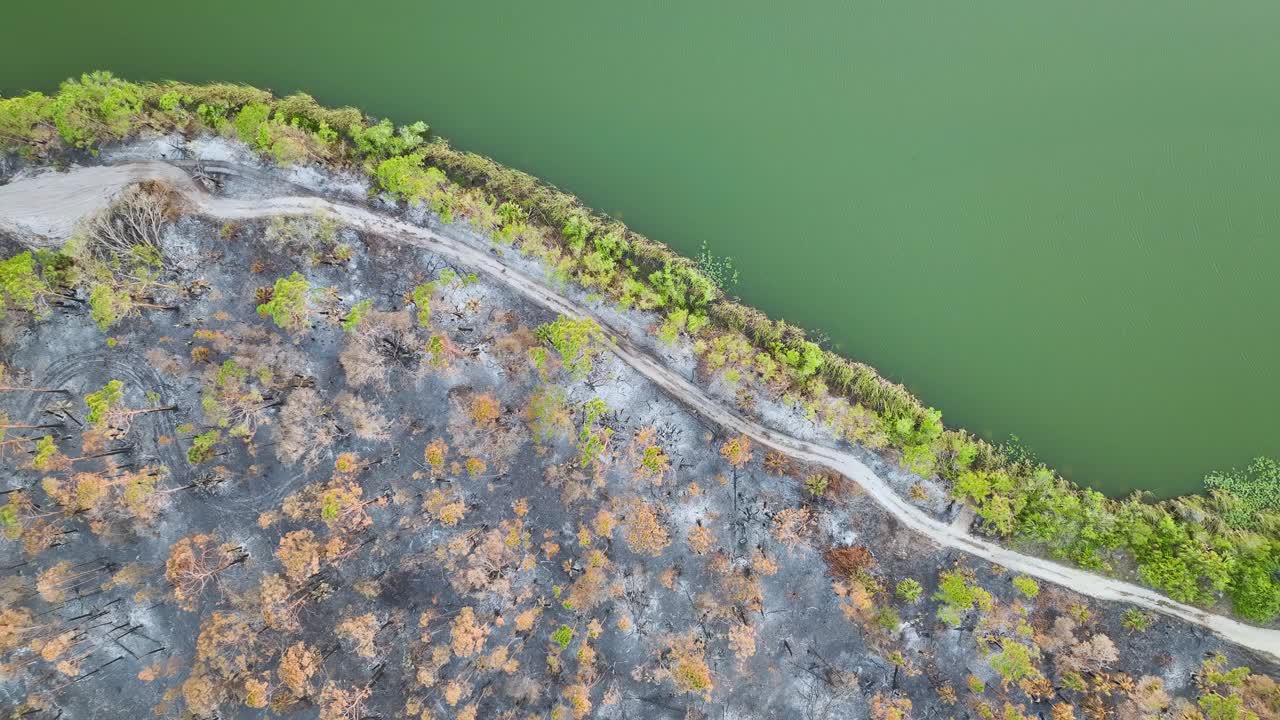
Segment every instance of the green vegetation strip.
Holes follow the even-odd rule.
[[[702,363],[732,383],[746,376],[778,389],[784,398],[846,439],[872,448],[896,450],[904,467],[921,475],[937,474],[951,483],[954,495],[974,505],[986,533],[1101,572],[1131,572],[1176,600],[1210,606],[1229,596],[1236,614],[1267,623],[1280,613],[1280,466],[1261,458],[1244,470],[1210,475],[1206,494],[1153,503],[1138,495],[1119,501],[1078,487],[1016,450],[994,446],[962,430],[944,428],[940,414],[868,367],[820,349],[803,331],[725,297],[722,285],[732,279],[732,269],[705,251],[697,263],[582,205],[577,198],[490,159],[454,149],[420,122],[396,128],[389,120],[374,122],[355,108],[325,109],[304,93],[276,99],[267,91],[233,84],[131,83],[101,71],[66,81],[54,96],[36,92],[0,100],[0,146],[37,160],[86,151],[145,132],[213,133],[239,139],[279,164],[311,163],[366,172],[378,188],[414,205],[426,205],[445,222],[463,221],[545,263],[560,280],[574,281],[624,307],[663,312],[659,338],[669,341],[682,333],[693,337]],[[77,260],[58,253],[20,254],[0,264],[0,309],[38,313],[42,296],[74,285],[70,264],[85,266],[78,275],[96,279],[89,292],[95,319],[105,328],[143,304],[154,258],[128,257],[136,270],[123,282],[82,251]],[[259,310],[283,325],[299,322],[296,303],[307,291],[289,278]],[[565,347],[579,370],[587,372],[590,358],[574,351],[583,339],[580,327],[553,328],[546,340]],[[422,316],[429,314],[430,287],[414,294]]]

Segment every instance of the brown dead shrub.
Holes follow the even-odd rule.
[[[833,577],[846,579],[865,571],[871,571],[876,565],[876,561],[870,550],[865,545],[855,545],[844,547],[833,547],[823,555]]]

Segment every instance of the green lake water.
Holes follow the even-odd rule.
[[[329,104],[350,104],[400,120],[425,119],[456,144],[542,176],[657,239],[694,254],[702,242],[738,261],[741,297],[772,314],[827,334],[834,346],[902,382],[957,423],[1000,441],[1012,434],[1074,479],[1116,495],[1139,487],[1164,495],[1196,489],[1205,470],[1280,452],[1274,409],[1280,400],[1277,272],[1280,267],[1280,92],[1276,91],[1280,5],[1271,0],[1205,2],[1130,0],[937,2],[862,0],[613,3],[589,2],[254,2],[180,3],[134,0],[93,3],[47,0],[6,6],[0,56],[0,91],[50,87],[69,74],[102,67],[132,79],[235,80],[286,92],[301,88]]]

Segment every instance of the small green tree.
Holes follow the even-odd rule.
[[[214,428],[193,438],[192,444],[187,453],[188,460],[193,464],[198,464],[211,460],[215,453],[215,447],[221,436],[220,432]]]
[[[597,421],[601,419],[608,410],[606,403],[598,397],[593,397],[584,404],[582,410],[582,423],[578,439],[579,463],[581,467],[591,467],[607,446],[613,432],[610,428],[597,426]]]
[[[310,304],[310,283],[299,273],[295,271],[290,277],[276,279],[270,299],[257,307],[258,314],[265,317],[269,316],[277,326],[291,333],[300,333],[309,328]]]
[[[32,461],[32,466],[39,471],[45,471],[50,469],[54,464],[54,460],[59,452],[56,444],[52,436],[46,435],[38,440],[36,444],[36,451]]]
[[[142,117],[142,87],[114,77],[110,72],[96,71],[64,82],[49,107],[49,112],[62,139],[69,144],[86,149],[105,139],[124,137]]]
[[[256,145],[258,140],[260,126],[267,122],[271,114],[271,107],[264,103],[250,103],[242,108],[236,115],[233,126],[239,139],[246,144]]]
[[[105,424],[113,412],[119,408],[123,401],[123,382],[118,380],[111,380],[100,390],[85,396],[85,401],[89,411],[86,420],[92,425],[99,426]]]
[[[134,417],[150,413],[170,411],[177,408],[173,405],[140,409],[129,409],[124,407],[123,382],[118,380],[111,380],[100,390],[85,396],[85,401],[88,411],[86,418],[90,425],[100,429],[110,425],[121,430],[127,430]]]
[[[988,592],[975,583],[971,582],[961,570],[945,571],[940,575],[939,590],[932,597],[944,603],[937,611],[937,617],[945,623],[954,627],[959,626],[965,614],[976,607],[983,611],[989,610],[992,606],[992,597]]]
[[[32,312],[36,312],[41,301],[49,291],[48,285],[37,271],[36,260],[30,251],[24,251],[0,262],[0,317],[4,316],[9,308]]]
[[[431,314],[431,301],[437,286],[436,282],[427,282],[416,286],[412,292],[412,299],[416,309],[416,318],[420,327],[428,327]]]
[[[1038,654],[1037,650],[1021,643],[1006,638],[1001,645],[1001,650],[991,655],[989,659],[990,664],[1001,676],[1005,688],[1026,678],[1038,676],[1039,672],[1035,665],[1035,658]]]
[[[1205,713],[1206,720],[1260,720],[1260,716],[1244,707],[1244,699],[1238,694],[1221,695],[1216,693],[1210,693],[1201,696],[1198,701],[1201,708]]]
[[[372,300],[364,300],[354,305],[343,320],[341,324],[344,331],[349,333],[355,332],[366,313],[372,309]]]
[[[90,292],[89,301],[91,317],[100,329],[105,331],[133,312],[134,304],[132,296],[123,288],[118,288],[108,284],[102,283],[93,286]]]
[[[577,319],[561,316],[556,321],[540,326],[537,330],[537,338],[550,344],[561,356],[565,367],[576,380],[586,376],[594,366],[594,361],[604,350],[605,335],[596,323],[589,318]]]
[[[352,139],[361,155],[370,160],[379,161],[407,153],[422,145],[429,130],[427,124],[421,121],[405,126],[400,126],[398,133],[390,120],[384,119],[378,123],[367,127],[360,123],[353,124],[349,131]]]
[[[579,253],[585,246],[588,235],[593,229],[593,225],[589,218],[580,213],[574,213],[564,224],[562,231],[568,245],[575,253]]]
[[[1250,667],[1243,666],[1226,670],[1227,664],[1226,659],[1222,654],[1217,654],[1203,662],[1201,671],[1196,678],[1200,691],[1198,702],[1208,720],[1260,720],[1259,714],[1246,707],[1246,694],[1250,694],[1247,686],[1252,678]],[[1256,702],[1257,707],[1264,707],[1263,702]]]
[[[983,521],[983,528],[987,531],[1006,538],[1013,533],[1017,523],[1017,516],[1026,500],[1014,495],[1014,479],[1007,473],[1000,470],[992,471],[969,471],[963,473],[953,481],[953,493],[956,497],[971,501],[978,515]]]
[[[719,290],[714,282],[697,270],[686,265],[667,262],[661,270],[656,271],[649,276],[650,284],[657,294],[660,304],[670,308],[701,309],[717,297]]]
[[[824,360],[824,354],[818,345],[809,341],[800,341],[789,345],[775,344],[773,348],[775,356],[787,367],[791,370],[794,381],[799,382],[814,376],[822,367]]]
[[[442,171],[433,167],[424,168],[422,164],[424,156],[420,151],[411,154],[390,158],[379,163],[375,171],[375,178],[383,189],[414,204],[432,201],[441,190],[447,179]]]
[[[52,139],[53,133],[49,124],[52,99],[39,92],[32,92],[21,96],[8,98],[0,98],[0,146],[16,146],[29,152],[29,148],[23,143],[40,143]]]

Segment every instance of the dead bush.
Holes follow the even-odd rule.
[[[158,261],[163,259],[160,240],[164,225],[173,220],[180,212],[181,198],[172,187],[160,182],[151,181],[128,186],[110,207],[89,219],[87,223],[84,249],[98,260],[111,264],[137,259],[139,255]]]
[[[848,578],[865,571],[869,571],[875,567],[876,561],[870,550],[865,545],[854,545],[845,547],[833,547],[825,553],[824,557],[833,576],[842,579]]]

